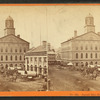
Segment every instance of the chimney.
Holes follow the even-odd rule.
[[[17,35],[18,38],[20,38],[20,35]]]
[[[77,30],[74,30],[74,37],[77,37]]]
[[[100,35],[100,32],[99,32],[96,34]]]
[[[44,41],[42,42],[44,47],[46,47],[47,41]]]
[[[52,50],[51,49],[51,46],[49,42],[48,44],[48,51]]]

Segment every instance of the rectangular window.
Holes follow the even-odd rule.
[[[32,61],[33,60],[31,56],[30,60]]]
[[[29,71],[29,65],[27,65],[27,71]]]
[[[39,62],[41,62],[41,57],[39,57]]]
[[[27,57],[27,63],[29,63],[29,59]]]
[[[34,60],[37,61],[37,57],[35,57]]]
[[[46,57],[44,57],[44,62],[46,62]]]

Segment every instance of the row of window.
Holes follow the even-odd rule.
[[[81,47],[76,47],[76,50],[94,50],[92,49],[96,50],[100,49],[100,47],[99,49],[96,45],[94,49],[91,45],[90,47],[86,46],[84,49],[82,45]]]
[[[38,58],[39,62],[42,62],[42,57],[36,58],[38,57],[32,58],[31,56],[30,60],[32,63],[33,59],[36,63]],[[45,58],[44,56],[43,61],[46,62],[46,57]],[[25,58],[27,59],[27,63],[29,63],[29,58]]]
[[[26,52],[26,51],[25,47],[23,51],[22,49],[17,50],[19,49],[15,49],[15,50],[11,48],[10,51],[11,52]],[[8,52],[8,49],[6,47],[5,51],[2,47],[1,50],[1,52]]]
[[[19,60],[17,59],[22,60],[22,56],[18,56],[20,57],[16,56],[14,58],[11,54],[10,58],[11,62],[13,60]],[[5,60],[8,61],[8,56],[3,57],[5,56],[1,56],[1,61],[4,61],[2,60],[6,61]]]
[[[18,67],[16,66],[24,67],[22,66],[26,67],[25,66],[24,64],[8,64],[4,65],[2,63],[1,66],[6,68],[11,67]]]
[[[81,67],[82,66],[86,66],[91,65],[95,64],[94,65],[99,63],[95,62],[93,64],[92,60],[91,62],[84,62],[86,63],[81,62]],[[79,64],[77,61],[76,66],[80,65],[80,62]]]
[[[76,53],[76,57],[77,59],[80,58],[89,58],[87,57],[92,58],[93,58],[93,54],[92,53],[90,54],[86,53],[85,55],[84,53],[84,57],[82,52],[80,55],[80,57],[78,53]],[[94,55],[95,58],[98,58],[98,56],[96,52]]]
[[[29,65],[27,65],[27,71],[31,70],[32,72],[33,70],[33,66],[31,65],[29,70]],[[38,69],[38,72],[41,73],[42,73],[42,68],[41,65]],[[35,72],[37,72],[37,66],[35,66],[34,69]],[[48,69],[43,69],[45,70],[43,70],[45,74],[46,72],[46,70]],[[46,68],[46,66],[44,67]]]

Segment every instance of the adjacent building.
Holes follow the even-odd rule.
[[[61,64],[62,61],[61,56],[61,47],[57,49],[56,52],[56,64]]]
[[[5,21],[5,27],[4,32],[5,30],[5,36],[0,38],[0,63],[2,66],[7,68],[8,67],[18,67],[16,66],[20,67],[18,66],[22,67],[26,67],[24,65],[24,58],[25,60],[24,55],[25,54],[28,49],[29,51],[29,42],[26,41],[19,37],[21,36],[19,35],[16,36],[15,34],[14,21],[12,18],[12,17],[9,16]]]
[[[56,64],[56,53],[54,49],[52,48],[50,43],[48,43],[48,63],[49,65],[53,65]]]
[[[72,62],[75,66],[86,66],[90,64],[100,64],[100,32],[96,33],[95,32],[94,18],[93,17],[90,13],[85,19],[85,33],[79,36],[77,36],[77,31],[74,31],[74,37],[62,43],[61,44],[61,57],[62,61],[68,63],[68,62]]]
[[[37,76],[40,75],[42,75],[47,74],[48,70],[48,63],[47,48],[47,42],[45,41],[43,41],[43,44],[35,48],[33,48],[26,52],[25,57],[25,70],[29,72],[36,72]]]

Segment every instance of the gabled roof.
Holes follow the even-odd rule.
[[[25,40],[12,34],[8,34],[10,35],[7,35],[3,37],[0,38],[0,42],[4,40],[5,38],[5,43],[7,41],[8,42],[7,38],[9,38],[9,41],[11,37],[13,40],[14,37],[20,41],[21,41],[25,42],[29,44],[30,43]]]
[[[47,50],[46,51],[46,47],[42,45],[39,46],[35,48],[34,47],[32,48],[28,51],[27,51],[25,55],[27,56],[34,55],[38,56],[39,55],[45,55]]]
[[[10,16],[8,16],[6,20],[12,20],[14,19]]]
[[[37,47],[32,50],[31,52],[38,52],[47,51],[45,46],[41,45]]]
[[[87,32],[89,33],[85,33],[76,37],[74,37],[68,40],[61,43],[62,44],[73,40],[80,37],[90,33],[92,33],[91,32]],[[98,36],[100,37],[100,35],[93,32],[92,32],[93,33]]]

